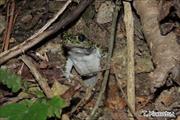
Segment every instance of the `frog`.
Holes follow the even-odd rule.
[[[71,72],[74,67],[76,71],[81,77],[84,81],[85,85],[89,87],[94,87],[97,82],[97,73],[100,69],[100,63],[101,55],[100,48],[97,47],[92,41],[93,40],[86,39],[88,38],[84,35],[83,34],[73,35],[65,33],[63,37],[63,48],[67,58],[65,68],[65,76],[71,83],[71,79],[73,76]]]

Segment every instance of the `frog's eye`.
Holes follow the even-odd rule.
[[[88,39],[84,36],[86,35],[80,34],[78,36],[79,41],[82,42],[86,40]]]

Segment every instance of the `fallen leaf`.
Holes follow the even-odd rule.
[[[51,88],[52,91],[54,96],[59,96],[65,93],[69,88],[68,86],[64,85],[63,85],[56,80],[55,81]]]

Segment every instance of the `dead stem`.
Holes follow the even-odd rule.
[[[47,82],[47,79],[42,76],[36,68],[34,64],[31,62],[30,58],[26,57],[28,56],[23,55],[22,54],[21,59],[28,67],[35,78],[37,82],[47,97],[48,98],[52,98],[53,96],[52,92]]]
[[[15,9],[15,1],[13,0],[9,2],[7,8],[7,19],[8,23],[7,21],[7,26],[3,36],[3,44],[2,51],[4,51],[8,50],[9,45],[10,41],[11,34],[13,27],[15,19],[15,11],[14,13]]]
[[[134,29],[133,16],[131,6],[132,5],[128,2],[123,2],[124,8],[124,20],[126,29],[127,43],[127,95],[128,99],[127,99],[129,104],[131,105],[131,109],[133,110],[129,110],[128,115],[130,120],[134,120],[132,113],[132,111],[135,111],[135,76],[134,59]]]

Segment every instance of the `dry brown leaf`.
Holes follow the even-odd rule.
[[[64,85],[63,85],[57,81],[55,79],[55,81],[51,88],[52,91],[54,96],[59,96],[64,94],[69,88],[68,86]]]

